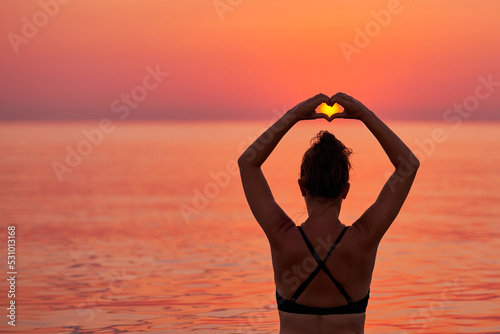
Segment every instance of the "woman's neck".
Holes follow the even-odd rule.
[[[325,223],[331,224],[336,222],[340,223],[339,216],[342,200],[340,197],[335,199],[313,198],[306,198],[306,204],[309,218],[308,216],[307,222],[310,224],[319,224],[321,225]]]

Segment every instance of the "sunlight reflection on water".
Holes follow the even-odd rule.
[[[180,202],[193,207],[194,189],[202,190],[213,179],[210,172],[226,171],[228,163],[237,159],[239,146],[266,124],[260,123],[152,123],[122,124],[60,184],[51,169],[52,160],[64,161],[65,145],[74,145],[85,123],[1,124],[4,135],[0,143],[4,155],[0,162],[2,226],[17,225],[19,248],[19,318],[16,332],[37,333],[110,333],[114,332],[183,333],[276,333],[279,329],[269,248],[266,238],[253,219],[243,196],[238,175],[231,175],[229,184],[221,187],[202,209],[196,209],[187,222],[178,210]],[[498,300],[500,265],[497,252],[500,245],[499,218],[499,156],[485,151],[499,152],[500,124],[473,124],[463,126],[425,158],[413,189],[400,215],[380,245],[372,286],[366,325],[366,333],[500,333]],[[391,169],[382,151],[363,128],[356,125],[339,125],[335,134],[355,151],[351,193],[343,208],[342,218],[348,225],[372,202],[384,181],[383,174]],[[263,168],[278,201],[298,223],[305,219],[304,205],[296,187],[296,181],[301,155],[318,128],[308,123],[292,129]],[[438,123],[395,123],[394,128],[412,148],[415,139],[425,138]],[[2,323],[0,333],[10,330]]]

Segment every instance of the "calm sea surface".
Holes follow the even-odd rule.
[[[71,123],[0,123],[0,228],[1,252],[0,333],[277,333],[279,328],[269,248],[265,236],[253,218],[245,201],[235,165],[240,152],[266,128],[268,122],[132,123],[115,123],[111,132],[98,134],[98,122],[75,122]],[[367,314],[366,333],[500,333],[500,175],[500,123],[462,124],[454,129],[450,123],[389,123],[420,158],[422,165],[411,193],[400,214],[380,245]],[[298,224],[306,219],[305,205],[296,184],[301,156],[318,130],[327,128],[354,150],[351,192],[342,208],[341,219],[348,226],[374,201],[391,169],[389,161],[370,133],[357,122],[341,120],[331,123],[320,121],[299,124],[288,133],[263,168],[277,201]],[[7,226],[16,227],[16,327],[8,326],[7,265]]]

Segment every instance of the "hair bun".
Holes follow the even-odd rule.
[[[343,148],[340,141],[332,134],[329,131],[325,130],[321,130],[313,140],[313,146],[314,144],[322,148],[329,148],[338,150],[342,150]]]

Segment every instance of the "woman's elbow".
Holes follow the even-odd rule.
[[[243,167],[244,168],[249,165],[249,163],[248,158],[244,155],[246,154],[242,154],[238,159],[238,164],[240,171]]]
[[[246,150],[238,159],[238,165],[240,168],[241,169],[242,167],[252,165],[252,163],[255,159],[255,154],[251,153],[253,152],[251,151]]]
[[[400,157],[399,159],[399,163],[396,167],[396,170],[403,174],[408,174],[408,176],[411,174],[415,174],[420,166],[420,162],[416,156],[412,153],[410,153],[407,159]]]
[[[420,162],[418,158],[412,153],[410,153],[409,160],[409,161],[411,165],[415,170],[416,172],[420,166]]]
[[[411,172],[412,174],[416,173],[420,166],[420,162],[418,158],[412,153],[410,153],[408,160],[403,163],[401,167],[408,172]]]
[[[244,157],[243,156],[243,155],[239,157],[237,161],[239,167],[241,170],[242,165],[244,165],[245,161]]]

